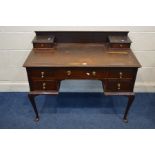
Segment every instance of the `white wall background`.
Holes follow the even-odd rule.
[[[155,92],[155,27],[117,27],[106,27],[108,26],[102,27],[45,27],[34,27],[19,26],[21,27],[14,26],[16,27],[1,26],[0,29],[0,92],[9,91],[27,91],[29,90],[26,73],[25,69],[22,66],[32,47],[32,43],[31,42],[34,36],[35,36],[34,31],[41,30],[94,30],[99,30],[106,31],[110,30],[117,31],[121,31],[125,30],[130,31],[129,35],[132,41],[133,41],[132,46],[133,51],[142,65],[142,68],[139,70],[136,82],[135,89],[136,92]],[[92,81],[65,81],[62,85],[62,91],[102,91],[100,82]]]

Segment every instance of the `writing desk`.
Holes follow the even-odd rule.
[[[128,36],[128,32],[97,32],[93,31],[89,32],[84,31],[80,32],[66,31],[44,31],[40,32],[36,32],[36,36],[33,42],[33,48],[31,52],[25,62],[23,67],[26,67],[30,89],[28,96],[34,109],[36,116],[36,121],[40,120],[39,119],[39,115],[36,106],[35,100],[35,96],[40,95],[53,95],[59,93],[60,83],[62,80],[69,79],[82,79],[101,80],[103,84],[104,95],[123,95],[128,97],[128,102],[123,119],[126,123],[128,121],[127,116],[132,103],[134,99],[135,95],[133,91],[137,72],[138,68],[141,66],[130,48],[131,42]]]

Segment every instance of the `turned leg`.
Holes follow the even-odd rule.
[[[126,124],[128,122],[128,118],[127,118],[129,110],[130,109],[135,97],[135,95],[129,95],[128,98],[128,102],[125,112],[123,119]]]
[[[35,120],[36,122],[39,121],[39,117],[38,112],[36,105],[35,100],[36,95],[30,94],[28,94],[28,96],[33,108],[36,116]]]

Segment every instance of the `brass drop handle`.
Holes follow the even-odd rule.
[[[41,73],[41,78],[44,78],[44,74],[46,73],[42,72]]]
[[[123,74],[122,72],[119,73],[120,77],[121,78],[122,78]]]
[[[94,70],[92,73],[93,76],[96,76],[96,72]]]
[[[43,90],[47,89],[46,88],[46,83],[43,83]]]
[[[117,89],[120,90],[121,88],[121,86],[119,82],[117,85]]]
[[[90,73],[88,72],[85,74],[88,76],[90,76]]]
[[[120,43],[120,47],[123,47],[122,43],[121,45]]]
[[[71,71],[67,71],[67,75],[70,76],[71,75]]]

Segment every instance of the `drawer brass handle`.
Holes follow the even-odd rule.
[[[42,72],[41,73],[41,78],[44,78],[44,74],[46,73]]]
[[[94,70],[92,73],[93,76],[96,76],[96,72]]]
[[[120,78],[122,78],[123,74],[122,72],[118,73],[120,74]]]
[[[43,90],[47,89],[46,88],[46,83],[43,83]]]
[[[117,89],[120,90],[121,88],[120,89],[121,86],[119,82],[117,85]]]
[[[85,74],[88,76],[90,76],[90,73],[88,72]]]
[[[123,47],[122,43],[121,45],[120,43],[120,47]]]
[[[44,44],[41,44],[41,47],[44,47]]]
[[[67,75],[70,76],[71,75],[71,71],[67,71]]]

